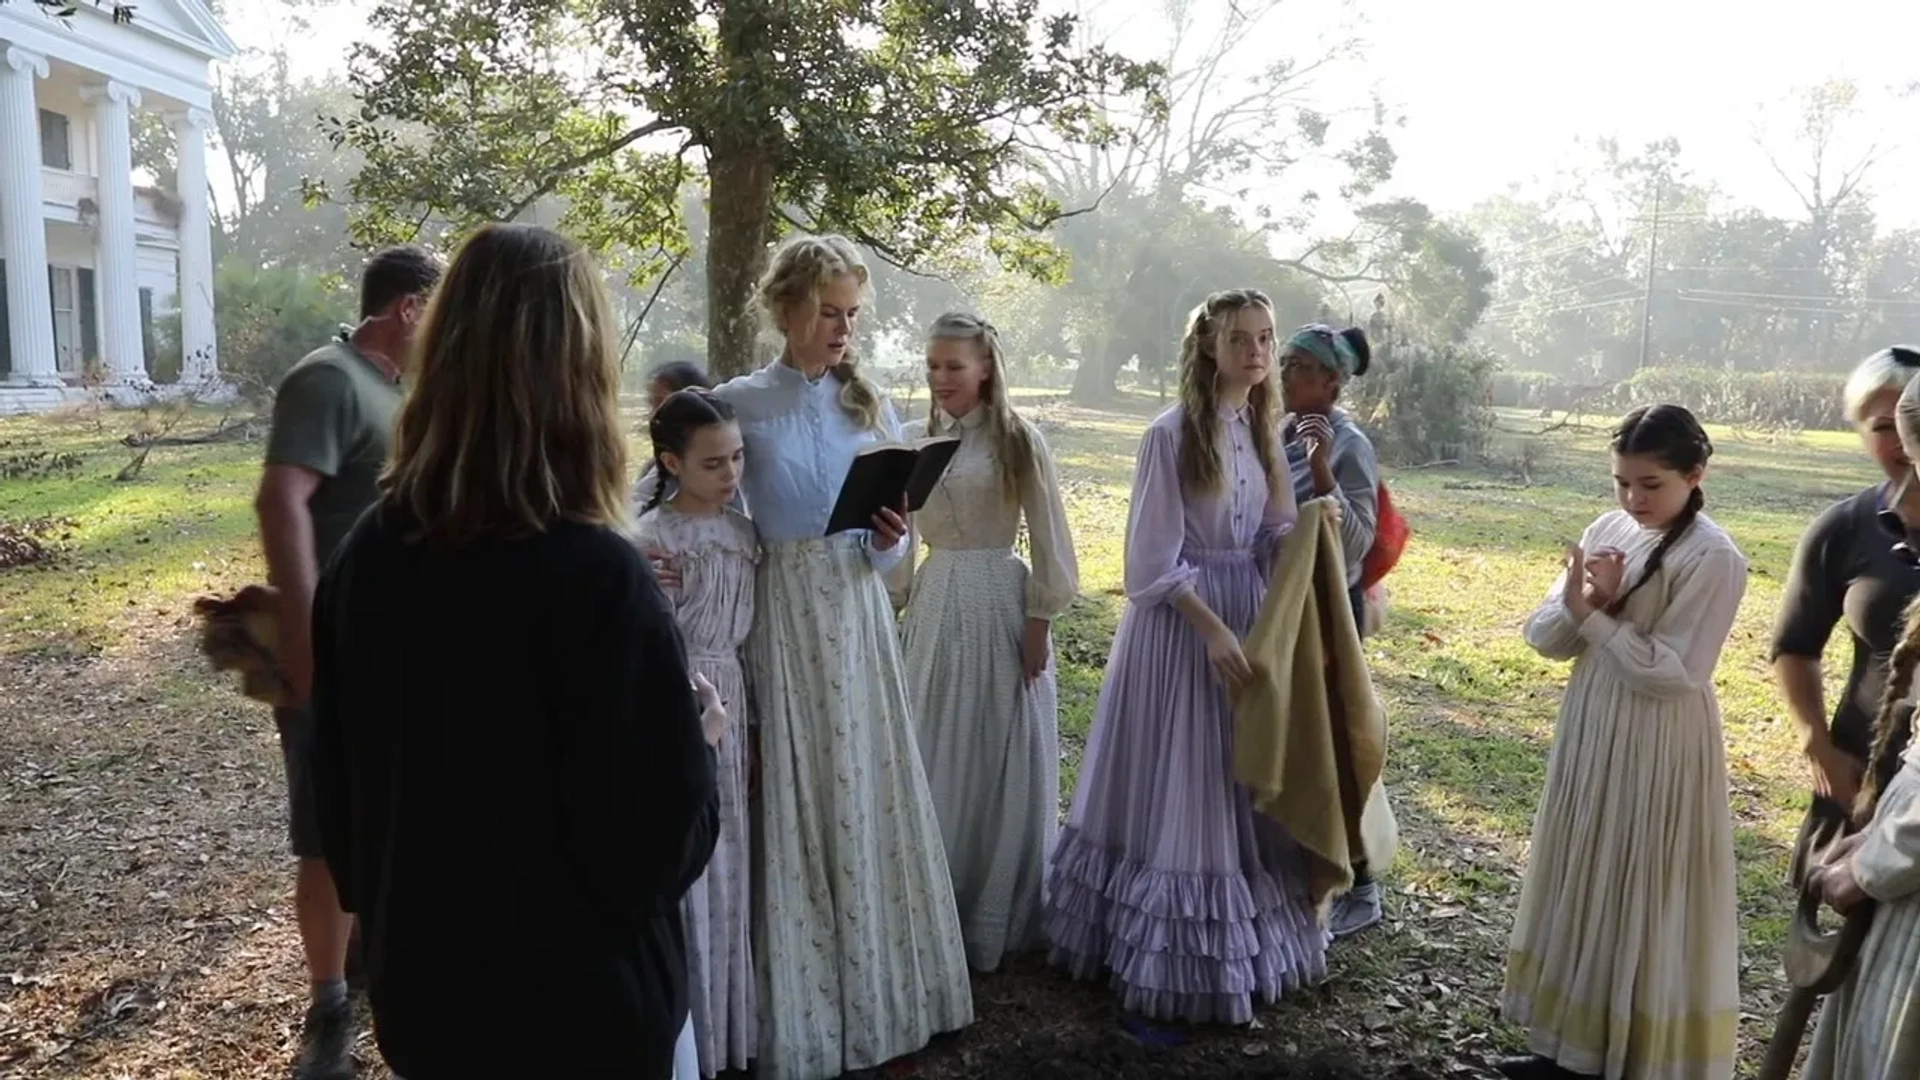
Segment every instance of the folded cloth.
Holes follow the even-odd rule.
[[[1335,896],[1352,888],[1354,863],[1364,861],[1375,871],[1388,865],[1397,850],[1397,828],[1381,782],[1386,746],[1385,717],[1373,689],[1348,593],[1346,567],[1338,530],[1322,499],[1302,505],[1298,524],[1281,548],[1260,613],[1243,646],[1255,678],[1235,695],[1234,776],[1250,790],[1255,808],[1284,827],[1308,855],[1309,893],[1323,917]]]
[[[287,704],[290,698],[289,687],[279,668],[277,656],[279,594],[272,586],[248,585],[230,599],[203,597],[195,602],[194,609],[202,621],[201,650],[217,671],[238,671],[242,676],[242,693],[249,698],[278,707]]]

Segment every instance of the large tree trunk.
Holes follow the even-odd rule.
[[[1117,397],[1117,365],[1113,360],[1114,351],[1110,334],[1104,334],[1098,339],[1088,343],[1076,368],[1069,398],[1076,403],[1095,405],[1111,402]]]
[[[715,147],[708,160],[710,186],[707,245],[708,320],[707,351],[710,374],[718,381],[756,368],[759,318],[753,294],[764,266],[773,208],[775,170],[770,153],[747,146]]]

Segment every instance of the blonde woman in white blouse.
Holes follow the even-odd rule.
[[[906,426],[907,438],[957,434],[963,444],[924,507],[913,515],[908,557],[890,576],[896,605],[905,606],[906,665],[917,739],[946,848],[969,963],[978,970],[994,971],[1007,953],[1041,944],[1043,880],[1059,817],[1057,703],[1049,626],[1078,593],[1077,567],[1054,465],[1042,435],[1010,407],[1001,350],[993,326],[973,315],[949,313],[933,322],[926,361],[934,406],[930,418]],[[1014,548],[1024,518],[1031,566]],[[931,552],[915,573],[913,554],[921,540]]]

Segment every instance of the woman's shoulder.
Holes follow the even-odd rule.
[[[1177,443],[1182,435],[1185,411],[1181,405],[1174,405],[1161,412],[1149,423],[1143,439],[1148,442],[1171,440]]]
[[[926,438],[931,419],[921,418],[907,421],[901,426],[901,438],[908,441]]]
[[[1731,534],[1709,516],[1703,513],[1696,517],[1682,543],[1676,546],[1676,555],[1682,555],[1690,561],[1703,561],[1711,559],[1731,559],[1745,566],[1748,561]]]
[[[771,364],[733,377],[715,386],[712,392],[716,396],[736,406],[755,401],[778,389],[778,384],[771,369]]]

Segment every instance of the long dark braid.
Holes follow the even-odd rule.
[[[1676,472],[1690,473],[1704,466],[1713,454],[1712,443],[1697,419],[1686,408],[1677,405],[1666,404],[1640,408],[1627,415],[1613,432],[1611,446],[1615,454],[1652,457]],[[1705,507],[1704,490],[1694,487],[1683,510],[1667,528],[1636,582],[1606,607],[1607,614],[1616,615],[1623,611],[1629,598],[1661,570],[1666,556],[1683,537]]]
[[[692,388],[677,391],[667,397],[654,412],[649,422],[654,464],[660,478],[642,512],[650,511],[660,505],[672,474],[664,463],[667,455],[683,455],[696,432],[707,426],[735,421],[735,412],[731,405],[705,388]]]
[[[1864,825],[1872,816],[1882,787],[1884,773],[1888,771],[1889,758],[1903,748],[1910,735],[1912,712],[1900,708],[1910,690],[1916,669],[1920,669],[1920,598],[1915,598],[1906,609],[1903,635],[1889,657],[1887,677],[1873,726],[1873,741],[1868,762],[1853,810],[1856,823]]]

